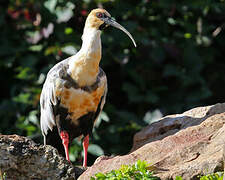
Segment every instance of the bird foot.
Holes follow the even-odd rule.
[[[61,131],[60,136],[62,140],[62,143],[64,147],[66,156],[66,159],[70,162],[68,149],[69,141],[69,136],[67,132],[65,131]]]

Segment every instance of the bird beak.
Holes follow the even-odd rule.
[[[131,34],[121,25],[112,19],[113,18],[108,17],[103,19],[102,20],[108,25],[110,25],[121,30],[129,36],[129,37],[132,41],[135,47],[136,47],[136,43]]]

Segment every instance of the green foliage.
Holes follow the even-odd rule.
[[[148,170],[149,164],[148,166],[147,162],[138,160],[135,164],[131,166],[127,165],[122,165],[120,169],[116,170],[112,170],[112,171],[105,174],[101,173],[98,173],[94,176],[96,177],[91,177],[91,180],[133,180],[131,179],[137,180],[141,180],[139,179],[146,180],[160,180],[160,178],[155,176],[153,176],[153,172],[151,172]]]
[[[200,176],[199,179],[202,180],[223,180],[223,176],[224,172],[215,172],[217,173],[209,174],[204,176]],[[177,180],[181,180],[184,179],[180,176],[178,176],[174,179]]]
[[[175,180],[182,180],[182,177],[180,176],[176,176]]]
[[[218,172],[204,176],[200,177],[200,180],[223,180],[223,174],[225,173],[221,172]]]
[[[163,0],[159,1],[147,0],[133,1],[111,0],[44,0],[40,1],[28,0],[5,0],[0,7],[0,80],[1,84],[0,105],[0,117],[1,121],[0,134],[18,134],[31,137],[37,142],[42,142],[39,124],[39,99],[42,85],[50,68],[55,64],[77,52],[80,48],[83,28],[87,14],[91,9],[101,6],[108,10],[112,16],[132,34],[137,43],[137,48],[134,48],[132,43],[126,35],[118,30],[109,27],[102,34],[102,41],[103,49],[101,65],[108,77],[108,94],[104,111],[98,122],[91,141],[94,145],[89,154],[89,164],[93,163],[97,156],[103,153],[107,155],[124,154],[131,150],[133,134],[162,115],[178,113],[196,106],[212,104],[224,101],[225,97],[225,78],[224,74],[225,64],[223,52],[225,39],[224,28],[224,18],[225,4],[223,0],[205,1],[200,0],[180,1],[176,0],[170,1]],[[80,142],[76,140],[70,150],[70,154],[76,162],[80,163],[82,147]]]
[[[6,178],[6,173],[4,172],[2,172],[1,168],[0,170],[0,180],[5,180]]]

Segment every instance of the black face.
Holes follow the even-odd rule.
[[[104,30],[107,26],[107,24],[105,22],[99,26],[99,30]]]
[[[96,15],[96,17],[100,19],[100,20],[104,22],[104,23],[99,26],[99,30],[102,30],[108,26],[112,26],[121,30],[127,34],[132,41],[135,47],[136,47],[136,44],[131,34],[122,26],[114,20],[109,16],[105,15],[107,14],[103,12],[97,12]]]
[[[105,13],[99,12],[97,12],[96,14],[96,18],[97,17],[101,19],[103,18],[107,18],[108,17]]]
[[[96,12],[96,17],[97,17],[103,21],[104,23],[99,26],[99,30],[103,30],[104,29],[108,26],[106,22],[105,21],[110,18],[104,13],[98,12],[97,14]]]

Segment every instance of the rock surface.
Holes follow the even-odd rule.
[[[156,175],[164,179],[174,179],[177,175],[182,176],[184,180],[193,179],[199,179],[198,175],[208,174],[217,171],[223,171],[225,153],[225,103],[204,107],[199,107],[180,114],[167,116],[152,124],[146,127],[135,135],[133,147],[130,153],[123,156],[109,157],[103,156],[98,158],[93,166],[89,168],[82,174],[83,170],[73,166],[62,157],[59,156],[57,150],[50,146],[45,146],[36,144],[31,140],[27,138],[14,135],[0,135],[0,174],[3,173],[8,180],[15,179],[24,180],[35,179],[60,179],[64,180],[71,179],[75,179],[81,174],[78,180],[86,180],[98,172],[106,172],[119,168],[123,164],[133,164],[138,160],[145,160],[151,163]]]
[[[131,152],[127,155],[110,158],[104,157],[98,159],[95,164],[82,174],[79,178],[79,180],[86,180],[98,172],[107,172],[118,168],[123,164],[133,164],[139,159],[148,161],[149,163],[153,164],[156,174],[163,179],[173,179],[177,176],[182,176],[184,180],[193,179],[199,179],[198,176],[200,175],[212,173],[216,171],[223,171],[223,148],[225,140],[225,103],[221,104],[218,104],[211,106],[195,108],[181,114],[167,116],[158,121],[148,126],[134,136],[134,143]]]
[[[31,180],[29,179],[36,180],[40,179],[51,180],[70,180],[75,179],[83,172],[82,169],[75,168],[67,161],[62,157],[59,156],[57,151],[54,147],[48,146],[38,145],[31,140],[27,138],[16,135],[0,135],[0,169],[1,173],[5,176],[7,180],[15,179],[24,180]]]

